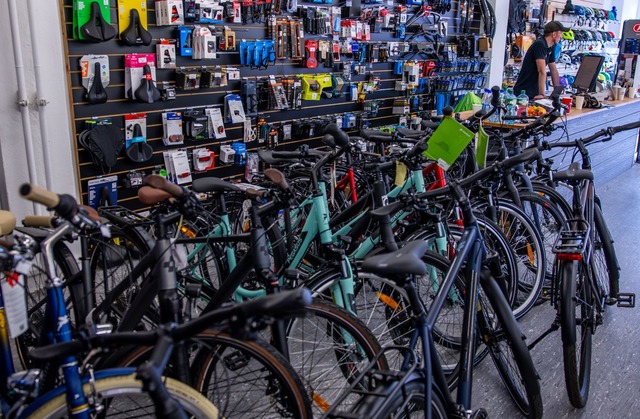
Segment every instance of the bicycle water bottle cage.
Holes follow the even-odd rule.
[[[89,21],[80,28],[80,32],[88,39],[94,42],[103,42],[111,39],[115,37],[117,33],[116,29],[109,24],[103,17],[99,3],[96,1],[91,4],[91,8]]]
[[[139,87],[135,91],[135,98],[140,101],[146,103],[154,103],[160,99],[160,92],[157,88],[155,82],[153,81],[151,71],[149,65],[145,65],[143,70],[144,76]]]
[[[93,104],[105,103],[108,99],[107,94],[104,88],[102,83],[101,70],[101,64],[98,62],[96,62],[94,68],[94,76],[92,85],[87,94],[87,98],[90,103]]]
[[[146,139],[143,135],[141,126],[135,123],[133,131],[133,137],[129,146],[126,150],[126,154],[129,159],[134,162],[143,162],[147,161],[151,158],[153,154],[153,150],[151,146],[147,144]]]
[[[138,10],[134,8],[130,12],[130,24],[120,35],[121,39],[125,44],[130,46],[141,45],[150,45],[152,38],[151,34],[143,27],[139,17]]]

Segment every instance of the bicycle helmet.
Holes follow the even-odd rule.
[[[562,14],[575,14],[575,8],[571,0],[567,0],[567,1],[562,12]]]
[[[566,32],[562,32],[562,38],[563,40],[572,41],[575,39],[575,35],[573,30],[571,28],[570,30]]]
[[[579,5],[575,5],[577,6],[574,6],[575,14],[579,16],[585,16],[585,7]]]

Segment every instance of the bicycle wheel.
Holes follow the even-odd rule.
[[[19,358],[23,367],[29,368],[30,364],[28,352],[33,348],[44,344],[42,333],[46,322],[46,310],[47,302],[46,283],[49,278],[46,271],[46,262],[43,257],[42,253],[38,252],[34,257],[31,270],[25,283],[29,324],[29,329],[15,340]],[[74,324],[79,315],[75,302],[82,298],[81,282],[75,280],[79,272],[79,267],[73,254],[66,244],[62,242],[57,242],[53,250],[53,255],[57,273],[62,282],[65,303],[70,317],[70,322]],[[29,231],[34,230],[42,235],[42,230],[34,229],[20,229],[20,231],[28,235]]]
[[[353,304],[357,317],[362,320],[382,346],[393,345],[407,346],[415,329],[413,322],[411,306],[405,291],[390,280],[365,272],[358,272],[355,282],[355,294]],[[460,338],[462,327],[463,299],[462,295],[463,289],[462,278],[459,278],[451,291],[446,305],[442,310],[433,329],[433,336],[443,369],[450,381],[450,386],[455,386],[456,372],[459,360]],[[416,287],[423,301],[428,308],[445,276],[449,266],[449,260],[437,254],[428,251],[423,258],[429,269],[429,274],[416,278]],[[326,271],[311,279],[308,286],[317,298],[332,299],[332,286],[338,283],[340,276],[339,272]],[[399,368],[403,356],[391,356],[396,352],[386,355],[391,368]],[[419,341],[416,348],[417,353],[421,353]]]
[[[513,204],[502,201],[497,209],[496,222],[507,238],[510,246],[516,257],[518,268],[516,299],[512,305],[513,312],[517,319],[522,317],[534,306],[542,291],[546,270],[545,248],[541,237],[536,227],[522,210]],[[479,203],[478,208],[485,208],[487,203]]]
[[[558,268],[559,278],[561,282],[561,302],[560,310],[565,378],[565,382],[570,402],[575,408],[581,408],[586,405],[589,393],[591,365],[593,322],[595,315],[588,268],[584,262],[570,261],[560,261]]]
[[[267,343],[257,338],[251,341],[240,340],[220,331],[209,329],[185,342],[190,354],[191,374],[193,386],[215,404],[221,415],[228,418],[263,417],[289,417],[302,418],[311,417],[310,402],[300,379],[283,356]],[[121,349],[103,361],[100,368],[138,366],[147,360],[151,353],[151,347],[136,346]],[[174,370],[174,366],[169,364],[164,373],[170,376]]]
[[[599,204],[594,204],[594,221],[595,227],[594,231],[592,260],[595,277],[601,292],[601,296],[609,304],[614,304],[617,300],[619,292],[619,283],[620,271],[615,250],[611,236]]]
[[[482,272],[481,277],[480,308],[478,315],[478,328],[484,343],[487,347],[502,380],[515,403],[525,416],[529,418],[542,418],[543,410],[539,378],[524,337],[506,300],[500,288],[494,279],[486,272]]]
[[[400,391],[395,394],[391,400],[378,396],[371,396],[365,399],[356,413],[360,414],[364,417],[373,418],[422,418],[426,417],[425,406],[425,394],[426,390],[422,379],[408,381]],[[433,389],[431,393],[431,417],[435,419],[439,418],[444,419],[450,417],[444,399],[439,390]],[[389,394],[393,389],[393,385],[372,390],[378,394]]]
[[[123,375],[96,379],[93,386],[90,382],[83,385],[83,390],[87,398],[96,402],[94,409],[99,417],[112,417],[116,418],[131,417],[155,417],[155,407],[152,400],[143,390],[143,383],[135,378],[135,374]],[[218,418],[217,408],[203,396],[194,389],[173,379],[165,378],[164,383],[171,397],[181,405],[188,417],[195,418]],[[68,410],[65,391],[61,390],[59,395],[39,406],[29,406],[25,416],[31,418],[44,418],[51,419],[68,417]],[[37,398],[33,405],[39,403]],[[94,389],[97,397],[93,397]],[[46,393],[43,398],[47,397]]]
[[[286,326],[289,361],[302,380],[312,401],[314,415],[322,415],[375,357],[382,348],[371,332],[361,321],[336,305],[323,301],[316,301],[307,308],[306,317],[292,319]],[[388,365],[385,357],[380,357],[377,362],[377,369],[387,369]]]

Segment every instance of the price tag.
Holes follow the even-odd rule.
[[[5,317],[9,328],[9,337],[13,339],[24,333],[28,328],[28,315],[25,296],[25,275],[14,274],[1,282],[2,295],[4,302]]]

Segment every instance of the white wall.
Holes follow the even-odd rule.
[[[50,163],[52,178],[49,188],[59,193],[69,193],[77,197],[77,185],[75,171],[70,112],[64,56],[62,29],[58,0],[5,0],[0,3],[0,54],[5,63],[3,77],[0,77],[0,170],[0,207],[14,212],[19,218],[34,211],[34,207],[20,198],[17,191],[20,184],[27,180],[45,187],[45,159]],[[20,52],[23,58],[26,89],[25,95],[30,104],[28,124],[33,138],[33,155],[35,179],[30,179],[27,164],[26,140],[18,104],[18,83],[12,38],[18,36]],[[44,82],[40,91],[36,92],[35,74],[33,60],[33,44],[30,33],[28,1],[32,6],[36,46]],[[15,3],[18,19],[15,32],[11,30],[9,2]],[[49,156],[42,153],[41,122],[45,130],[49,145]],[[48,102],[43,119],[39,114],[36,99],[44,99]]]
[[[491,59],[489,73],[489,78],[488,87],[498,86],[502,86],[503,73],[504,69],[504,60],[506,44],[507,25],[509,9],[509,0],[490,0],[490,2],[494,8],[496,16],[496,32],[492,44]]]

